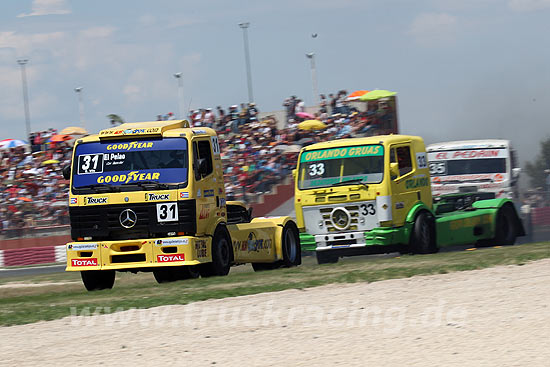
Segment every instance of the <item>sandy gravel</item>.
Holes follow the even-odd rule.
[[[201,302],[184,306],[168,306],[145,310],[133,310],[107,315],[68,318],[29,325],[0,328],[0,366],[85,366],[94,365],[139,366],[143,365],[240,366],[417,366],[550,366],[550,258],[522,266],[510,266],[474,271],[350,285],[337,285]]]

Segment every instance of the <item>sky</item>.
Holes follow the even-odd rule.
[[[78,94],[73,89],[81,87],[85,127],[93,133],[109,126],[107,114],[118,114],[128,121],[152,121],[157,115],[172,112],[179,116],[178,83],[173,73],[182,72],[184,109],[226,106],[248,101],[243,34],[237,23],[250,22],[248,31],[254,99],[261,111],[281,110],[284,98],[295,94],[310,105],[314,102],[309,61],[304,54],[314,51],[319,93],[333,93],[339,90],[386,89],[398,92],[401,133],[423,136],[427,143],[460,139],[501,138],[512,139],[522,161],[531,160],[538,152],[540,140],[550,137],[550,46],[550,0],[236,0],[170,1],[116,0],[73,1],[67,0],[0,0],[0,138],[25,138],[25,120],[22,91],[21,69],[16,59],[26,58],[31,131],[80,125]]]

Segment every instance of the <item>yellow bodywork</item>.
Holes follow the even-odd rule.
[[[150,190],[76,195],[71,192],[69,197],[70,207],[105,206],[127,204],[174,202],[195,201],[196,234],[178,233],[162,238],[143,238],[128,240],[96,241],[92,238],[83,237],[67,244],[67,271],[140,269],[187,265],[195,265],[212,261],[211,248],[212,236],[219,225],[227,225],[233,246],[235,263],[256,262],[272,262],[282,259],[282,236],[283,226],[291,219],[287,217],[253,219],[250,223],[227,224],[227,210],[222,163],[216,134],[213,129],[201,127],[191,128],[186,120],[124,124],[78,140],[75,144],[75,150],[78,145],[91,142],[101,142],[107,144],[106,149],[122,150],[129,146],[147,149],[147,143],[141,143],[140,138],[174,138],[187,139],[189,149],[188,176],[187,187],[169,190]],[[208,139],[211,143],[213,173],[197,181],[193,177],[193,143]],[[132,182],[147,181],[156,179],[138,171],[131,178]],[[101,184],[108,180],[115,180],[113,175],[103,177],[96,183]],[[130,172],[116,178],[116,180],[129,180]]]

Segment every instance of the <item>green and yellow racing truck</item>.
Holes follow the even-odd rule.
[[[425,145],[421,137],[402,135],[385,135],[370,137],[338,140],[309,145],[301,150],[295,172],[295,208],[303,251],[315,251],[319,263],[337,262],[339,257],[397,251],[411,253],[434,253],[444,246],[467,244],[494,245],[513,245],[517,237],[525,235],[524,228],[511,200],[504,198],[496,199],[492,193],[463,193],[441,196],[432,200],[430,177]]]

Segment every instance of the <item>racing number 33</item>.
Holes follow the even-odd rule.
[[[158,222],[167,222],[176,221],[178,220],[178,216],[177,203],[162,203],[156,205],[157,209],[157,218]]]
[[[361,214],[365,216],[370,215],[374,215],[376,214],[376,210],[373,204],[371,203],[367,204],[360,204]]]

